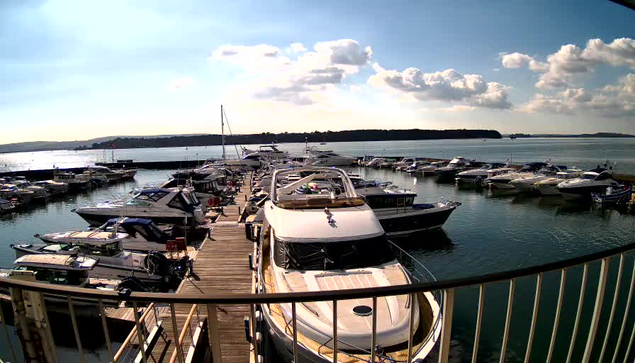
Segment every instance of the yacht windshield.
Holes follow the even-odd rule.
[[[580,177],[583,179],[590,180],[594,180],[597,176],[592,174],[584,174]]]
[[[275,243],[274,260],[277,266],[287,269],[302,270],[339,270],[372,267],[380,265],[394,260],[395,258],[385,236],[354,241],[336,242],[286,242],[276,239]]]

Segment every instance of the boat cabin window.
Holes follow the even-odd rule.
[[[190,211],[194,208],[192,208],[192,202],[187,199],[183,193],[179,193],[174,196],[174,197],[168,204],[169,207],[185,211]]]
[[[122,242],[118,241],[120,242],[99,245],[89,244],[83,244],[77,245],[73,248],[77,248],[81,252],[85,254],[101,256],[110,257],[114,256],[123,251]]]
[[[599,180],[597,181],[611,179],[611,176],[607,173],[602,173],[596,177],[595,180]]]
[[[385,236],[354,241],[334,242],[285,242],[276,238],[274,249],[274,261],[277,266],[287,269],[302,270],[336,270],[362,268],[376,266],[395,260],[395,258]]]
[[[80,285],[86,281],[88,277],[88,271],[78,271],[56,270],[41,268],[20,266],[16,270],[27,271],[34,271],[36,281],[40,281],[47,282],[51,284],[66,285],[74,285],[72,286]]]
[[[599,177],[599,175],[597,176],[596,175],[592,174],[584,174],[580,177],[583,179],[590,180],[594,180],[597,178],[595,177]]]
[[[169,193],[161,191],[159,192],[145,193],[141,193],[137,195],[134,199],[138,200],[147,201],[153,201],[155,202],[161,199]]]
[[[409,207],[413,205],[415,196],[383,195],[378,195],[376,196],[366,196],[366,202],[372,209],[383,208]]]

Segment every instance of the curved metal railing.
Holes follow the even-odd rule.
[[[272,303],[293,303],[342,300],[412,294],[427,292],[443,294],[442,321],[439,358],[439,362],[447,362],[448,358],[455,290],[470,287],[480,287],[476,332],[474,339],[473,362],[477,355],[482,321],[484,285],[496,282],[509,282],[509,296],[505,318],[505,325],[501,347],[501,361],[505,361],[516,282],[518,278],[534,276],[536,280],[536,290],[529,336],[525,356],[525,362],[529,360],[536,328],[543,274],[559,270],[561,276],[558,300],[547,360],[553,360],[555,340],[562,311],[563,299],[567,270],[577,266],[584,266],[584,271],[572,338],[568,352],[568,360],[570,362],[579,328],[583,297],[587,283],[589,264],[595,261],[602,261],[589,332],[586,339],[582,362],[590,361],[593,348],[601,318],[606,318],[602,311],[611,258],[619,256],[619,262],[617,282],[608,318],[606,322],[606,330],[600,354],[601,361],[610,354],[607,343],[616,314],[621,289],[620,284],[628,288],[628,299],[625,306],[617,344],[613,353],[613,362],[617,357],[622,344],[627,344],[626,359],[630,355],[635,333],[629,339],[625,337],[626,325],[633,320],[628,318],[635,280],[635,267],[630,282],[622,282],[625,258],[625,254],[635,249],[635,242],[593,253],[568,259],[514,270],[491,273],[484,275],[437,281],[432,279],[411,284],[376,288],[352,289],[321,292],[257,294],[210,293],[196,294],[133,293],[124,297],[115,292],[83,289],[66,286],[58,286],[28,281],[0,278],[0,288],[18,291],[38,292],[50,295],[67,296],[69,303],[69,312],[74,301],[93,299],[100,304],[104,301],[124,301],[136,303],[179,304],[208,304],[208,312],[216,312],[216,305],[233,304],[253,305]],[[212,349],[219,346],[212,334],[209,341]],[[214,326],[210,322],[210,332],[215,331]],[[221,362],[223,357],[214,355]]]

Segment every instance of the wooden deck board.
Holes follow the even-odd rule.
[[[207,238],[197,253],[193,268],[193,277],[183,281],[177,292],[191,294],[211,294],[218,292],[250,293],[252,288],[252,272],[249,267],[248,255],[253,252],[253,242],[246,239],[243,225],[237,223],[239,216],[238,210],[248,190],[246,186],[237,195],[235,200],[240,204],[223,207],[224,212],[211,227],[211,237]],[[249,362],[250,345],[245,338],[243,319],[249,315],[249,306],[237,305],[221,305],[219,309],[218,316],[221,350],[224,363],[238,363]],[[163,323],[167,337],[166,341],[160,339],[153,351],[154,358],[158,360],[161,355],[165,350],[162,361],[168,363],[175,349],[175,340],[170,314],[167,308]],[[176,304],[175,309],[179,334],[191,309],[191,305],[185,304]],[[206,306],[199,306],[199,313],[202,320],[207,314]],[[185,353],[188,347],[184,347]]]

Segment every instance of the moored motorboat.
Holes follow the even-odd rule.
[[[510,184],[514,186],[518,192],[528,193],[537,191],[536,183],[554,176],[559,172],[567,170],[567,166],[561,166],[549,164],[539,170],[533,175],[523,175],[510,181]]]
[[[14,212],[16,208],[14,204],[11,201],[3,199],[0,199],[0,215],[9,213]]]
[[[417,169],[416,173],[421,175],[426,176],[434,175],[437,169],[444,167],[447,163],[444,161],[435,161],[437,162],[432,162],[426,165],[422,166]]]
[[[44,181],[38,181],[34,183],[37,186],[39,186],[45,189],[47,193],[51,196],[58,196],[67,194],[69,190],[69,186],[67,183],[54,181],[55,180],[46,180]]]
[[[631,200],[632,194],[632,186],[621,186],[615,187],[608,186],[604,192],[600,193],[592,193],[591,197],[594,202],[601,205],[609,205],[619,203],[623,203]]]
[[[271,187],[271,198],[264,206],[265,215],[257,259],[258,293],[288,292],[295,293],[338,290],[344,288],[368,288],[411,283],[410,277],[395,259],[382,227],[371,209],[356,192],[345,172],[338,169],[320,169],[304,170],[312,173],[295,182],[286,185],[278,183],[287,171],[274,171]],[[373,312],[371,299],[343,300],[338,304],[337,317],[338,362],[367,362],[373,349],[382,360],[405,361],[408,355],[409,317],[413,316],[412,362],[424,359],[433,347],[441,331],[434,328],[441,318],[438,302],[431,293],[422,293],[413,301],[406,295],[377,298],[377,310]],[[333,362],[333,305],[329,302],[307,302],[296,305],[298,348],[300,362]],[[266,325],[263,329],[284,359],[292,359],[293,330],[291,323],[291,304],[274,304],[258,305]],[[296,193],[297,186],[315,182],[320,179],[337,181],[317,184],[311,194]],[[369,323],[372,313],[377,316],[376,347],[370,346],[372,332]]]
[[[584,172],[580,177],[565,181],[564,181],[557,185],[557,189],[566,200],[573,200],[586,201],[590,200],[592,193],[601,193],[605,191],[607,187],[617,188],[619,185],[618,181],[613,180],[611,172],[606,170],[599,173],[594,171]]]
[[[546,196],[558,196],[562,194],[557,190],[557,185],[566,180],[578,177],[582,174],[582,170],[569,170],[565,171],[557,172],[555,176],[539,181],[534,184],[537,190],[541,195]]]
[[[373,210],[384,230],[388,236],[402,235],[406,235],[438,228],[442,227],[452,213],[461,203],[451,201],[423,204],[415,204],[414,200],[417,195],[413,192],[392,187],[376,187],[357,188],[357,193],[365,197],[365,201]]]
[[[455,180],[457,185],[462,186],[469,186],[482,187],[486,185],[485,180],[496,175],[515,170],[509,167],[509,164],[499,163],[490,163],[478,168],[459,172],[456,176]]]
[[[524,164],[520,170],[516,171],[511,171],[506,173],[502,173],[488,178],[486,182],[490,190],[495,193],[500,192],[508,193],[517,192],[515,186],[510,183],[512,180],[525,177],[531,177],[540,169],[548,165],[547,163],[541,162],[533,162]]]
[[[95,206],[79,208],[72,210],[93,226],[98,226],[106,223],[109,219],[121,217],[142,218],[149,219],[156,223],[172,224],[182,226],[195,226],[204,222],[204,215],[199,201],[194,194],[185,188],[179,188],[167,189],[156,188],[142,190],[135,194],[133,198],[127,201],[118,201],[101,203]]]
[[[35,237],[40,239],[47,244],[68,244],[66,245],[108,242],[110,243],[121,242],[123,250],[134,251],[146,252],[154,250],[164,250],[163,246],[170,240],[175,239],[148,219],[136,218],[114,218],[97,228],[86,230],[75,230],[42,234],[36,234]]]
[[[434,171],[435,176],[437,177],[437,181],[440,182],[454,181],[457,174],[461,172],[469,169],[475,167],[474,161],[470,161],[461,156],[457,156],[450,161],[446,166],[438,168]]]

